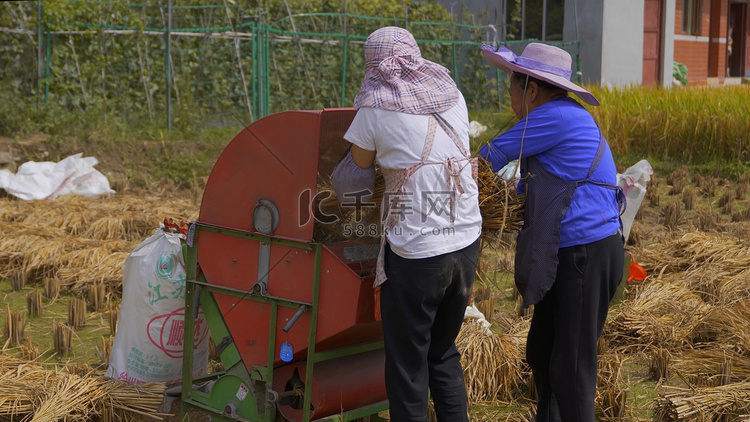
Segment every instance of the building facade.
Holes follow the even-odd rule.
[[[750,0],[566,0],[565,40],[580,40],[584,82],[617,86],[633,84],[670,86],[673,82],[673,62],[683,63],[687,68],[688,85],[717,85],[743,82],[750,74],[750,25]]]

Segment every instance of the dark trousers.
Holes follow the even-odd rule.
[[[528,335],[526,357],[531,368],[538,392],[537,422],[594,422],[594,405],[597,377],[597,342],[606,320],[609,304],[622,278],[624,256],[622,238],[618,234],[590,244],[561,248],[558,253],[559,261],[556,280],[551,289],[535,307]]]
[[[385,348],[385,379],[387,394],[390,404],[390,417],[392,422],[428,422],[428,388],[433,400],[438,422],[468,422],[468,408],[466,391],[460,357],[455,345],[455,340],[460,330],[473,283],[479,251],[479,241],[461,250],[425,259],[405,259],[395,254],[386,245],[385,266],[387,281],[381,286],[381,310]]]

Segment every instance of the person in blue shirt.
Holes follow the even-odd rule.
[[[594,405],[597,375],[597,342],[606,320],[609,304],[622,277],[624,256],[620,217],[625,197],[616,185],[616,167],[608,145],[591,114],[567,93],[572,92],[589,105],[600,105],[592,94],[570,81],[572,57],[562,49],[539,43],[530,43],[519,57],[505,48],[482,47],[483,55],[488,62],[509,74],[511,106],[520,122],[479,150],[497,172],[513,160],[518,160],[521,172],[519,191],[526,194],[523,227],[517,237],[514,280],[526,307],[535,305],[525,353],[538,391],[537,422],[594,422]]]

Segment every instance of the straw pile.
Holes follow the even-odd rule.
[[[689,271],[699,270],[716,263],[728,274],[736,274],[750,268],[750,246],[725,235],[695,231],[678,236],[666,236],[655,244],[647,248],[636,248],[634,255],[638,257],[638,262],[651,274],[662,274],[666,272]]]
[[[0,355],[0,419],[39,421],[68,420],[88,420],[93,418],[106,421],[123,420],[130,420],[136,415],[162,421],[164,414],[157,413],[157,409],[162,402],[165,390],[164,384],[146,384],[134,387],[122,382],[91,373],[83,374],[76,374],[64,369],[55,368],[49,369],[36,362],[20,360],[4,355]]]
[[[600,359],[598,364],[597,383],[595,402],[598,412],[602,414],[605,420],[612,421],[621,421],[625,417],[627,393],[623,385],[621,372],[622,368],[622,361],[619,355],[615,354],[611,358],[605,359]]]
[[[725,344],[732,344],[737,352],[750,356],[750,333],[747,328],[750,327],[750,300],[743,300],[731,305],[725,306],[718,306],[711,309],[694,329],[692,334],[696,342],[715,342]]]
[[[26,322],[24,315],[21,311],[11,311],[9,304],[5,313],[5,326],[4,335],[7,340],[7,344],[13,347],[18,346],[24,337],[24,333]]]
[[[710,306],[705,303],[697,293],[678,283],[663,283],[654,281],[644,287],[633,301],[625,302],[618,312],[611,314],[604,334],[610,347],[627,349],[670,348],[683,346],[692,339],[694,330],[699,326],[701,318],[710,311]]]
[[[706,386],[719,386],[724,375],[720,373],[722,367],[727,363],[731,368],[731,373],[728,382],[739,382],[750,378],[750,357],[736,352],[728,347],[722,348],[716,348],[693,350],[687,350],[672,359],[670,367],[693,385]]]
[[[513,400],[515,390],[526,382],[524,376],[527,370],[523,361],[525,348],[525,335],[511,334],[489,334],[482,325],[473,320],[466,320],[456,340],[456,346],[461,355],[468,398],[471,403],[500,400],[505,401]]]
[[[674,388],[669,392],[660,394],[657,398],[654,416],[654,422],[666,421],[701,420],[709,421],[724,414],[735,414],[750,411],[750,382],[739,382],[716,387],[692,388]]]
[[[151,235],[165,217],[188,221],[196,219],[198,206],[195,202],[171,195],[158,197],[148,195],[123,194],[108,198],[93,199],[75,195],[68,195],[52,200],[23,202],[8,198],[0,198],[0,230],[4,235],[0,242],[0,277],[29,285],[44,284],[45,297],[50,301],[60,293],[54,283],[61,283],[61,287],[82,296],[89,292],[89,285],[102,284],[108,294],[121,294],[122,265],[129,254],[143,239]]]
[[[746,282],[750,276],[750,248],[742,234],[689,232],[680,235],[668,234],[647,247],[634,247],[634,254],[650,274],[644,283],[631,290],[631,299],[623,302],[621,307],[610,315],[605,331],[608,343],[625,351],[646,351],[650,359],[650,369],[655,380],[669,384],[676,374],[689,388],[669,387],[655,400],[654,421],[717,420],[747,413],[750,409],[750,338],[746,327],[750,326],[750,285]]]

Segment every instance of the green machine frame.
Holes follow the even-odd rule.
[[[193,328],[201,307],[213,338],[221,340],[217,348],[225,370],[199,377],[193,377],[194,329],[184,329],[181,410],[184,420],[190,420],[190,408],[197,408],[209,414],[212,420],[229,421],[274,422],[276,418],[276,404],[281,394],[272,390],[275,355],[280,352],[275,348],[276,338],[277,311],[279,306],[297,309],[297,316],[304,312],[310,312],[309,341],[306,364],[305,386],[312,386],[314,363],[334,359],[382,348],[384,343],[380,341],[323,352],[315,352],[322,251],[322,244],[296,241],[193,222],[189,227],[186,255],[186,284],[184,326]],[[209,284],[203,274],[197,278],[197,244],[201,230],[261,242],[286,246],[314,253],[314,271],[311,303],[302,302],[225,287]],[[253,365],[249,372],[243,361],[214,298],[214,294],[228,295],[243,300],[253,300],[271,305],[268,358],[266,366]],[[368,406],[319,419],[315,421],[345,422],[375,414],[388,408],[388,400]],[[303,398],[303,422],[309,422],[312,388],[305,388]],[[237,389],[244,385],[248,390],[247,400],[236,398]],[[201,391],[200,385],[212,381],[216,382],[210,392]]]

